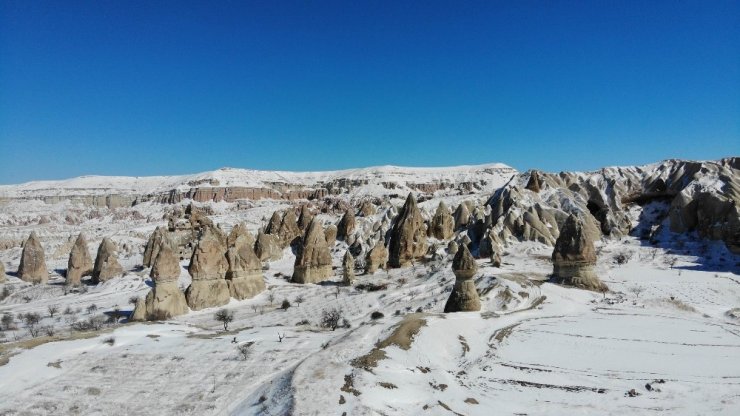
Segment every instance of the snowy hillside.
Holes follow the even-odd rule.
[[[673,161],[644,167],[610,168],[597,173],[541,174],[538,187],[531,186],[531,172],[519,174],[504,165],[420,169],[387,167],[316,173],[264,172],[229,169],[189,176],[150,178],[89,177],[0,187],[0,261],[6,273],[0,292],[0,415],[146,415],[721,415],[740,415],[740,259],[723,239],[708,238],[694,230],[675,232],[671,226],[672,198],[695,195],[683,189],[690,183],[702,184],[702,193],[734,198],[735,169],[694,172]],[[278,251],[277,257],[256,264],[267,289],[246,300],[231,298],[223,307],[235,315],[227,330],[214,316],[222,307],[210,307],[151,322],[131,322],[134,305],[160,283],[145,262],[145,246],[157,227],[187,241],[179,245],[199,244],[198,220],[227,235],[242,222],[254,237],[272,221],[306,210],[324,225],[325,239],[348,211],[355,213],[353,235],[328,241],[329,276],[317,283],[299,284],[291,280],[302,237]],[[196,187],[275,187],[277,183],[308,187],[340,186],[341,192],[322,198],[183,201],[168,204],[144,199],[131,206],[109,207],[63,199],[44,203],[39,196],[120,193],[142,195]],[[552,281],[554,244],[572,211],[593,223],[594,272],[609,289],[599,293]],[[456,224],[451,235],[441,239],[428,232],[413,236],[426,242],[424,254],[404,267],[364,272],[372,248],[394,237],[408,191],[419,197],[417,224],[429,229],[440,211]],[[80,287],[65,284],[71,253],[78,233],[84,233],[92,259],[105,236],[115,241],[122,274],[98,284],[86,275]],[[455,286],[452,245],[471,247],[477,269],[471,281],[480,299],[480,311],[445,313],[445,306]],[[32,285],[18,273],[29,233],[38,234],[49,283]],[[187,256],[174,260],[176,290],[184,292],[193,282]],[[621,198],[649,188],[660,179],[665,186],[660,197],[636,201]],[[354,250],[354,282],[344,281],[343,260]],[[408,185],[451,183],[454,187],[418,189]],[[333,328],[324,317],[335,310],[340,317]],[[482,255],[485,248],[501,256],[499,265],[492,254]],[[732,211],[724,210],[721,217],[732,221]],[[603,201],[607,215],[593,208]],[[536,225],[533,212],[547,225]],[[607,225],[621,231],[606,234]]]

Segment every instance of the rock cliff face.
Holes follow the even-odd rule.
[[[481,308],[480,299],[473,279],[478,269],[477,265],[467,246],[462,245],[453,259],[452,268],[456,278],[453,290],[450,295],[444,309],[444,313],[456,312],[479,311]]]
[[[396,268],[409,266],[413,261],[422,257],[427,253],[427,245],[426,232],[424,220],[418,207],[415,197],[410,193],[407,198],[405,203],[398,215],[391,231],[389,247],[389,266]]]
[[[120,208],[129,207],[146,202],[177,204],[186,200],[201,202],[235,202],[245,200],[271,199],[280,200],[318,200],[331,196],[354,191],[364,187],[375,190],[383,189],[388,195],[400,192],[416,191],[429,193],[441,191],[453,194],[475,190],[484,190],[504,183],[517,171],[505,165],[495,164],[481,166],[426,169],[422,168],[384,167],[357,169],[346,171],[302,173],[284,172],[270,172],[227,168],[200,174],[175,177],[121,177],[117,178],[93,177],[84,177],[61,181],[44,181],[0,188],[0,200],[40,200],[51,204],[66,201],[97,207]]]
[[[594,270],[597,258],[593,242],[584,231],[582,221],[571,214],[566,221],[558,238],[552,256],[553,268],[553,279],[558,282],[590,290],[601,291],[608,289],[599,279]]]
[[[324,280],[332,275],[332,261],[322,225],[319,219],[314,218],[309,225],[298,249],[296,256],[292,281],[296,283],[317,283]]]
[[[22,256],[18,270],[18,276],[21,280],[36,284],[48,282],[48,271],[45,260],[45,253],[36,233],[31,231],[31,233],[23,246]]]

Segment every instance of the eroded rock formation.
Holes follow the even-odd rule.
[[[266,286],[263,278],[261,262],[254,252],[250,243],[250,239],[244,236],[250,235],[248,231],[244,229],[241,236],[235,238],[226,253],[226,257],[228,265],[226,276],[230,296],[238,300],[249,299],[264,291]]]
[[[373,248],[368,252],[366,260],[366,265],[365,274],[373,274],[379,269],[383,269],[386,267],[388,260],[388,251],[381,240],[377,242]]]
[[[601,291],[607,290],[606,285],[601,282],[594,271],[597,258],[593,242],[586,234],[581,220],[574,215],[570,215],[566,221],[559,236],[552,254],[553,270],[553,280],[562,283],[590,290]]]
[[[454,218],[450,213],[444,202],[440,202],[430,223],[430,227],[428,232],[429,236],[442,240],[447,240],[453,237],[454,229]]]
[[[162,320],[188,313],[188,306],[183,292],[179,289],[178,282],[181,270],[179,259],[171,244],[160,242],[160,247],[152,264],[150,274],[155,286],[147,293],[146,297],[137,301],[131,320],[139,321],[148,320]]]
[[[123,269],[118,260],[118,249],[116,243],[112,241],[109,237],[105,237],[102,241],[98,249],[92,273],[92,282],[96,284],[107,281],[115,277],[121,276],[123,273]]]
[[[91,256],[88,251],[87,242],[84,235],[81,232],[76,239],[74,244],[70,252],[66,274],[66,284],[69,286],[79,286],[81,283],[81,278],[92,274],[94,264]]]
[[[355,276],[354,270],[355,264],[354,258],[350,252],[346,251],[344,255],[342,263],[343,279],[343,283],[346,285],[350,285],[354,282]]]
[[[226,238],[216,227],[206,227],[193,252],[188,269],[193,281],[185,293],[188,306],[194,310],[198,310],[225,305],[229,302],[230,293],[225,277],[228,266],[225,254],[226,250]]]
[[[326,240],[324,231],[320,220],[314,218],[309,225],[303,238],[297,250],[292,281],[296,283],[317,283],[324,280],[332,275],[332,260]]]
[[[398,215],[391,231],[389,247],[389,258],[388,265],[393,268],[406,267],[412,264],[413,261],[423,257],[427,251],[427,241],[424,221],[413,194],[409,193],[405,203]]]
[[[477,265],[467,246],[462,245],[457,252],[452,263],[452,268],[456,278],[452,293],[450,295],[444,309],[444,313],[455,312],[478,311],[482,308],[475,284],[474,277],[478,269]]]
[[[20,264],[18,270],[18,276],[21,280],[36,284],[48,282],[48,270],[45,261],[45,253],[41,244],[35,231],[32,231],[23,246],[22,254]]]

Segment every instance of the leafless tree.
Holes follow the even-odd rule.
[[[47,309],[49,314],[51,318],[53,318],[55,314],[59,312],[59,306],[57,305],[48,305]]]
[[[224,331],[228,331],[228,326],[234,319],[234,313],[226,309],[221,309],[214,315],[214,319],[222,323],[224,327]]]

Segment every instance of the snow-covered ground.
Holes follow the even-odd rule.
[[[215,309],[195,312],[161,323],[109,323],[97,331],[74,331],[73,324],[114,311],[131,311],[130,297],[144,295],[149,289],[148,270],[138,267],[146,238],[162,219],[167,206],[147,203],[128,209],[110,209],[25,201],[0,206],[0,233],[3,241],[22,241],[32,229],[39,233],[52,275],[49,285],[31,286],[13,276],[22,250],[16,244],[0,251],[0,259],[10,274],[5,285],[11,292],[0,304],[0,315],[11,312],[15,329],[0,331],[0,414],[169,415],[343,415],[557,415],[561,414],[740,415],[740,321],[726,313],[740,306],[740,258],[727,252],[723,244],[701,241],[690,235],[669,235],[657,248],[633,237],[600,242],[598,272],[611,291],[605,295],[548,283],[551,248],[535,242],[508,245],[501,268],[493,268],[487,260],[479,260],[477,283],[484,309],[478,313],[442,314],[454,280],[448,259],[359,277],[353,287],[340,286],[341,260],[347,245],[338,241],[332,250],[337,276],[319,285],[289,284],[295,255],[289,249],[264,272],[268,289],[255,298],[226,305],[236,315],[227,332],[214,318]],[[111,236],[119,244],[126,275],[79,292],[65,291],[62,281],[72,238],[84,230],[93,256],[102,237]],[[254,232],[274,210],[286,206],[284,201],[263,200],[245,209],[229,203],[213,204],[213,219],[227,227],[244,220]],[[322,311],[340,309],[350,325],[332,330],[320,327]],[[447,195],[425,201],[419,205],[430,214],[442,198],[450,207],[466,198],[485,200],[487,195]],[[42,315],[40,336],[33,338],[19,316],[32,311]],[[365,283],[386,284],[386,289],[370,292],[356,289]],[[189,282],[184,260],[180,283],[184,288]],[[338,222],[339,216],[321,215],[328,222]],[[49,316],[49,306],[59,306],[53,318]],[[284,299],[292,304],[286,311],[280,307]],[[246,358],[237,349],[248,344]],[[372,312],[384,314],[373,320]]]

